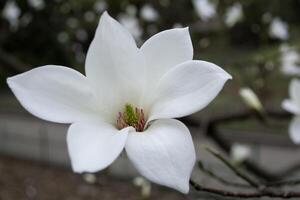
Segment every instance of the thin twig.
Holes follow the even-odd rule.
[[[291,186],[300,184],[300,179],[294,179],[292,180],[283,180],[274,182],[266,183],[265,185],[268,187],[278,187],[287,186]]]
[[[190,180],[190,184],[195,190],[204,192],[208,192],[208,193],[217,195],[225,197],[247,198],[257,198],[266,197],[277,198],[281,198],[285,199],[292,198],[300,197],[300,192],[295,192],[291,191],[287,192],[282,192],[266,190],[258,190],[257,192],[245,193],[241,193],[222,190],[211,188],[204,187],[192,180]]]
[[[239,177],[250,184],[252,186],[258,189],[261,189],[262,186],[256,181],[254,180],[250,177],[234,167],[231,163],[220,154],[214,151],[207,147],[205,149],[221,161],[230,169]]]
[[[228,181],[225,179],[217,175],[212,171],[204,167],[203,163],[200,161],[198,161],[198,166],[201,171],[206,174],[212,178],[213,178],[221,183],[225,184],[223,185],[228,185],[236,187],[245,188],[247,188],[252,187],[247,184],[237,183]]]
[[[243,112],[233,113],[229,115],[217,117],[209,121],[204,127],[206,127],[205,131],[207,136],[214,140],[226,153],[230,153],[231,144],[226,141],[219,133],[217,128],[218,124],[235,121],[237,120],[240,121],[246,120],[254,117],[252,112],[248,111]],[[262,167],[256,163],[249,160],[244,160],[244,164],[247,170],[251,171],[251,173],[255,175],[260,179],[267,181],[265,182],[272,181],[276,181],[288,176],[292,174],[296,171],[300,170],[300,162],[294,166],[289,167],[281,171],[275,172],[277,173],[272,173]],[[276,119],[286,119],[291,117],[290,113],[274,111],[270,110],[266,110],[267,116]]]

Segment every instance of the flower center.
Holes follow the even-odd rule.
[[[119,112],[119,114],[117,120],[117,127],[120,129],[130,126],[134,127],[137,132],[141,132],[144,130],[146,122],[145,120],[145,116],[143,111],[144,110],[136,107],[135,108],[130,104],[126,104],[123,112]]]

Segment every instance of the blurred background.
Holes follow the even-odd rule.
[[[192,192],[187,197],[169,189],[156,186],[150,187],[147,182],[141,185],[136,172],[124,155],[107,170],[96,175],[78,175],[71,172],[70,164],[65,141],[67,126],[45,122],[33,117],[22,108],[6,85],[6,78],[46,64],[53,64],[71,67],[84,73],[84,63],[87,50],[92,39],[101,14],[106,10],[132,33],[139,46],[149,37],[162,30],[179,27],[189,27],[194,49],[194,59],[206,60],[217,64],[233,75],[233,80],[228,82],[218,97],[204,110],[184,120],[190,127],[195,143],[198,157],[211,169],[215,169],[226,177],[232,177],[231,171],[226,171],[223,165],[202,149],[202,145],[208,145],[226,153],[230,159],[250,160],[252,164],[268,176],[282,173],[293,167],[293,177],[297,173],[300,151],[290,140],[287,132],[290,116],[281,110],[281,101],[288,97],[288,85],[291,79],[300,75],[300,61],[299,57],[300,39],[300,0],[246,0],[242,1],[230,0],[152,0],[148,1],[136,0],[50,0],[0,0],[0,199],[141,199],[141,188],[148,187],[151,199],[190,199],[201,198]],[[263,106],[257,117],[252,117],[252,108],[248,106],[239,94],[241,89],[250,88],[256,93]],[[227,147],[222,146],[206,127],[211,122],[223,118],[230,118],[219,126],[218,133],[224,142],[228,143]],[[201,183],[221,188],[226,187],[214,181],[195,166],[194,175]]]

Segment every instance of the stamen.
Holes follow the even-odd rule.
[[[118,114],[117,123],[117,127],[120,129],[122,129],[126,127],[131,126],[135,128],[137,132],[141,132],[144,130],[146,121],[145,120],[145,116],[143,111],[144,110],[136,107],[135,106],[135,110],[132,105],[126,103],[125,108],[123,113],[119,112]]]

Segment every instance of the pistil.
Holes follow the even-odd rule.
[[[144,130],[146,121],[145,120],[145,115],[142,109],[135,107],[135,108],[130,104],[126,104],[123,112],[120,112],[118,113],[117,126],[119,129],[122,129],[126,127],[130,126],[134,127],[137,132],[141,132]]]

